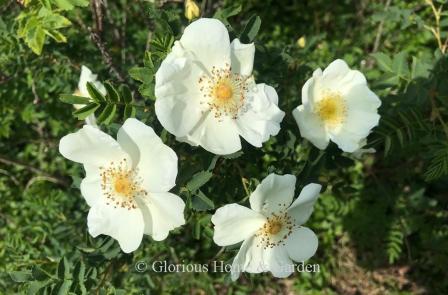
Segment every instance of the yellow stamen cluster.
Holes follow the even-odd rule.
[[[238,74],[232,73],[230,65],[226,64],[226,67],[219,69],[215,67],[212,68],[210,75],[204,75],[200,77],[198,82],[204,99],[201,103],[207,105],[209,109],[213,112],[216,118],[220,118],[223,116],[229,116],[235,120],[241,112],[245,103],[246,94],[248,87],[246,81],[248,79]]]
[[[269,248],[273,248],[280,245],[285,245],[286,240],[292,233],[295,227],[296,227],[294,219],[284,211],[279,212],[281,213],[273,213],[267,220],[264,224],[257,232],[255,235],[261,243],[256,246],[261,246],[265,249]]]
[[[346,103],[342,96],[338,93],[326,93],[321,100],[317,102],[315,106],[315,110],[320,119],[322,120],[325,125],[332,127],[342,124],[345,120],[347,115],[347,110]]]
[[[127,208],[129,210],[137,208],[135,197],[147,195],[147,192],[141,188],[141,180],[138,176],[138,170],[129,168],[126,158],[117,163],[113,162],[106,168],[100,166],[101,186],[102,190],[107,199],[107,205],[111,205],[115,207]]]

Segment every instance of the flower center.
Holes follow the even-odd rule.
[[[124,174],[125,175],[117,175],[114,181],[114,185],[115,191],[119,194],[127,197],[132,196],[132,195],[134,191],[134,187],[131,179],[129,179],[128,175]]]
[[[268,225],[268,233],[272,235],[279,233],[283,226],[282,222],[274,221]]]
[[[135,197],[147,195],[147,192],[141,188],[141,180],[138,175],[138,170],[130,168],[128,166],[127,160],[125,159],[117,163],[111,162],[107,168],[100,166],[101,186],[102,190],[107,199],[106,204],[116,207],[127,208],[128,210],[137,208],[135,200]]]
[[[226,101],[230,99],[233,95],[233,91],[229,81],[223,80],[224,81],[220,81],[215,87],[214,91],[215,97],[217,100]]]
[[[232,73],[229,64],[224,68],[219,69],[215,67],[212,68],[210,75],[204,75],[200,77],[198,83],[203,96],[202,105],[206,105],[208,110],[211,110],[214,114],[216,118],[220,118],[226,116],[236,119],[243,110],[245,104],[247,89],[247,81],[248,77],[244,77],[238,74]]]
[[[324,123],[324,124],[332,126],[337,125],[343,123],[346,117],[347,110],[346,109],[346,104],[343,98],[340,94],[336,93],[329,93],[324,95],[322,99],[316,103],[316,113]]]
[[[284,245],[285,241],[289,236],[292,232],[295,227],[295,220],[289,215],[285,212],[278,213],[274,213],[269,217],[261,228],[256,232],[255,236],[259,238],[260,244],[256,246],[261,246],[265,249],[268,248],[272,248],[280,245]]]

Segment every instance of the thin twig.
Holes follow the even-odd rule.
[[[380,43],[383,30],[385,19],[383,18],[379,24],[376,36],[373,48],[371,53],[375,53],[378,50]],[[391,3],[391,0],[387,0],[385,6],[384,10],[386,13]]]
[[[67,187],[71,184],[65,179],[57,177],[46,172],[38,168],[32,166],[28,164],[14,160],[11,160],[6,158],[2,156],[0,156],[0,163],[13,166],[18,166],[37,174],[46,177],[46,179],[60,185]]]
[[[221,247],[221,248],[214,257],[209,260],[208,264],[211,264],[214,260],[215,262],[217,258],[223,254],[226,249],[226,247]]]
[[[100,51],[104,61],[106,64],[110,72],[111,73],[115,75],[119,82],[124,82],[124,80],[123,76],[114,65],[112,61],[112,59],[109,53],[101,39],[99,35],[90,28],[88,28],[89,30],[91,39]]]
[[[0,169],[0,174],[3,174],[9,177],[13,181],[16,186],[19,186],[20,184],[20,183],[17,178],[6,170],[2,169]]]
[[[250,192],[246,184],[247,179],[243,176],[243,172],[240,166],[237,162],[235,162],[235,166],[236,166],[241,178],[241,180],[244,190],[246,194],[246,196],[249,196],[250,194]]]
[[[427,26],[429,25],[424,25],[424,28],[430,31],[434,36],[437,42],[439,48],[443,55],[446,51],[448,43],[448,37],[445,42],[442,42],[441,32],[440,27],[440,20],[442,12],[442,6],[444,5],[440,5],[438,9],[436,7],[432,0],[425,0],[425,3],[429,5],[431,7],[435,20],[435,27]]]

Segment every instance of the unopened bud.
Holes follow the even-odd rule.
[[[197,3],[193,0],[185,0],[185,17],[190,21],[199,17],[200,15],[200,9]]]
[[[306,40],[305,36],[300,37],[297,41],[297,43],[298,47],[303,48],[306,46]]]

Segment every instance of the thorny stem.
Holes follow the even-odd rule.
[[[119,81],[119,82],[123,82],[124,80],[123,76],[117,69],[114,65],[112,61],[112,59],[106,47],[102,41],[100,35],[95,32],[91,29],[89,28],[91,40],[92,40],[100,51],[104,61],[109,69],[109,71],[115,75]]]

